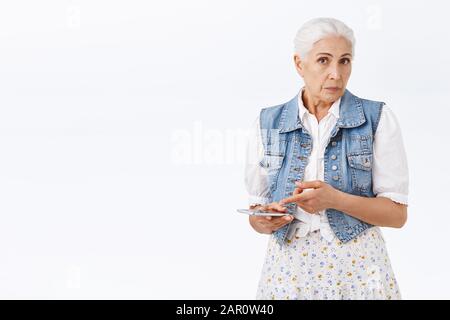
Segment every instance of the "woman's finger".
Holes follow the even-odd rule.
[[[288,209],[280,204],[280,203],[275,202],[271,204],[270,208],[281,212],[284,212]]]
[[[308,200],[314,197],[315,195],[316,194],[312,192],[314,191],[311,191],[307,192],[303,192],[299,194],[288,197],[281,200],[280,203],[284,205],[285,204],[289,203],[300,202]]]
[[[316,214],[319,213],[319,212],[320,211],[316,210],[316,206],[314,202],[311,200],[304,202],[305,211],[309,212],[310,213]]]
[[[291,216],[286,216],[278,218],[273,222],[272,227],[276,230],[282,227],[292,221],[293,217]]]
[[[281,204],[285,205],[285,204],[297,202],[303,199],[304,195],[302,194],[298,194],[290,197],[285,198],[280,201]]]

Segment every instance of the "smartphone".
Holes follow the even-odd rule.
[[[272,212],[259,210],[241,209],[237,209],[238,212],[250,215],[261,216],[271,216],[278,217],[292,215],[289,213]]]

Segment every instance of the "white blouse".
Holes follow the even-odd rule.
[[[409,175],[406,154],[399,124],[393,112],[388,106],[384,105],[374,139],[373,146],[373,167],[372,171],[373,191],[376,197],[386,197],[398,203],[407,205],[408,199]],[[334,102],[328,111],[327,115],[318,122],[316,117],[304,106],[300,93],[298,96],[299,116],[305,128],[312,137],[312,151],[304,173],[304,181],[320,180],[324,182],[324,153],[326,144],[339,117],[340,99]],[[245,182],[247,191],[249,195],[249,204],[267,204],[269,188],[265,169],[258,164],[265,153],[260,134],[259,115],[254,123],[248,139],[245,172]],[[313,231],[320,230],[322,236],[330,241],[335,237],[330,227],[324,209],[316,214],[310,214],[299,207],[295,216],[299,221],[297,228],[297,235],[302,237]]]

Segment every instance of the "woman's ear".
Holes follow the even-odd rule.
[[[304,71],[303,68],[303,62],[298,54],[294,54],[294,63],[297,71],[299,75],[303,78]]]

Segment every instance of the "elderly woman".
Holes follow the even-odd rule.
[[[392,269],[380,227],[401,228],[407,220],[408,167],[399,124],[392,110],[382,102],[359,98],[345,88],[351,74],[355,40],[352,30],[342,22],[331,18],[318,18],[307,22],[299,30],[294,40],[295,46],[294,62],[297,71],[304,81],[304,85],[296,96],[288,102],[261,110],[249,139],[246,170],[246,184],[250,197],[250,208],[291,214],[284,217],[250,216],[250,224],[258,233],[271,234],[257,292],[257,299],[401,299],[400,291]]]

